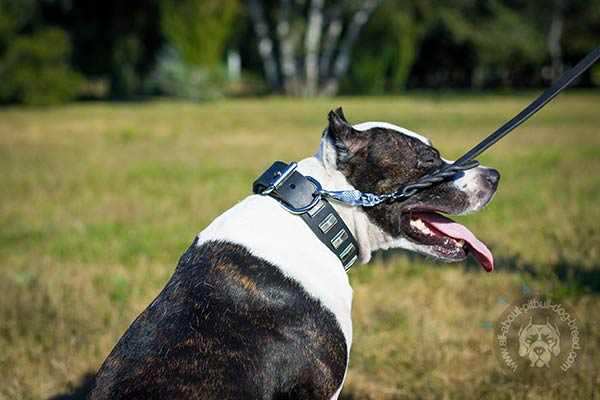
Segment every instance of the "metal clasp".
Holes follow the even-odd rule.
[[[305,177],[316,186],[316,190],[313,194],[315,198],[306,206],[296,208],[288,205],[281,201],[279,203],[285,210],[293,214],[297,215],[302,214],[306,212],[316,206],[322,197],[320,192],[322,191],[322,187],[318,181],[310,176]],[[284,172],[284,175],[287,170],[287,168]]]
[[[261,194],[264,195],[268,195],[273,191],[279,188],[287,179],[297,168],[297,162],[292,162],[282,171],[277,173],[277,176],[273,180]]]

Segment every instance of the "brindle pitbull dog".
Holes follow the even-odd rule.
[[[339,395],[346,373],[352,337],[351,312],[352,290],[339,258],[322,243],[300,217],[284,210],[273,198],[253,194],[224,213],[199,234],[181,258],[173,276],[159,295],[131,325],[101,367],[89,399],[336,399]],[[403,248],[447,261],[463,260],[470,252],[488,272],[493,268],[492,256],[488,249],[464,227],[436,213],[463,215],[478,211],[493,198],[500,174],[492,169],[480,167],[457,174],[452,180],[422,191],[402,202],[384,203],[371,208],[353,207],[336,202],[330,202],[358,242],[358,261],[368,263],[373,250]],[[328,190],[354,189],[377,194],[388,193],[435,170],[447,163],[426,138],[391,124],[376,122],[350,126],[339,109],[329,114],[329,125],[323,135],[318,154],[298,162],[298,172],[315,178]]]

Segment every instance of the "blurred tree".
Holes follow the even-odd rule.
[[[518,12],[525,16],[529,24],[534,26],[545,39],[546,53],[544,59],[545,65],[542,70],[542,77],[549,81],[557,80],[569,64],[577,62],[600,42],[600,0],[522,0],[516,5],[520,5]],[[589,81],[589,73],[584,76],[583,81]]]
[[[18,36],[10,45],[0,61],[0,99],[7,100],[16,100],[29,105],[48,105],[61,103],[72,99],[77,95],[81,82],[80,75],[72,71],[68,63],[71,47],[68,37],[63,31],[57,28],[46,28],[32,35],[26,35]]]
[[[105,0],[101,1],[89,0],[41,0],[44,20],[58,23],[70,32],[73,39],[73,64],[91,80],[107,81],[108,93],[104,94],[114,98],[123,99],[130,98],[142,92],[142,82],[150,70],[162,41],[159,18],[160,4],[159,0]]]
[[[0,101],[16,101],[31,105],[47,105],[61,103],[75,98],[79,92],[82,80],[81,75],[73,71],[70,63],[72,46],[68,34],[60,28],[44,25],[40,17],[39,3],[35,0],[0,0]]]
[[[551,80],[560,76],[563,62],[577,61],[599,42],[600,0],[550,0],[437,0],[403,1],[387,0],[376,12],[365,27],[361,40],[365,45],[357,48],[351,68],[344,82],[344,91],[377,93],[401,90],[405,87],[462,87],[537,86],[544,83],[543,76]]]
[[[432,8],[431,1],[425,0],[388,0],[379,7],[367,24],[361,37],[361,41],[367,45],[358,47],[354,53],[353,62],[343,86],[346,92],[359,92],[382,93],[388,91],[404,91],[413,65],[417,59],[420,48],[425,35],[430,28]]]
[[[573,65],[587,53],[596,46],[600,44],[600,0],[568,0],[565,5],[562,35],[560,40],[562,47],[561,51],[563,60],[566,64]],[[595,84],[600,85],[600,64],[596,63],[594,67],[583,77],[582,81],[588,85]]]
[[[258,50],[263,62],[263,67],[267,84],[272,92],[283,92],[287,94],[308,96],[323,95],[332,95],[338,92],[341,78],[346,74],[354,46],[363,27],[382,0],[368,0],[360,2],[338,1],[311,0],[308,4],[303,1],[280,0],[278,9],[274,4],[257,0],[246,0],[248,6],[258,41]],[[276,26],[276,36],[271,33],[270,24]]]
[[[13,35],[14,31],[14,24],[12,19],[6,10],[3,4],[3,0],[0,0],[0,54],[2,54],[5,49],[8,45]]]
[[[161,4],[161,27],[166,38],[181,54],[184,60],[200,67],[215,67],[222,63],[226,43],[231,31],[233,22],[239,7],[238,0],[164,0]]]
[[[208,67],[200,67],[184,60],[180,52],[174,46],[166,46],[159,54],[155,67],[149,77],[147,85],[150,90],[155,91],[161,94],[178,98],[190,100],[211,100],[221,98],[225,96],[228,83],[227,75],[225,69],[220,67],[206,68]]]
[[[226,50],[239,49],[244,76],[256,76],[245,93],[256,93],[263,74],[271,91],[307,96],[337,93],[342,79],[343,91],[352,93],[401,91],[407,88],[436,87],[495,87],[538,86],[556,78],[560,72],[576,62],[600,41],[600,0],[245,0],[103,0],[0,0],[0,74],[0,89],[3,101],[53,102],[52,96],[36,99],[23,93],[32,91],[35,85],[25,83],[25,79],[46,79],[50,83],[37,86],[63,93],[56,98],[67,98],[73,95],[75,70],[82,72],[86,79],[84,96],[108,97],[122,99],[146,93],[144,84],[151,74],[158,92],[188,98],[210,98],[222,96],[228,83],[222,67]],[[599,64],[578,81],[584,85],[598,84],[600,80]],[[60,36],[59,31],[63,33],[54,54],[40,46],[41,41]],[[56,85],[52,86],[51,74],[56,74]],[[168,79],[181,79],[168,83]]]
[[[156,62],[148,81],[148,88],[158,93],[186,99],[199,100],[206,100],[223,97],[227,91],[228,81],[224,68],[224,59],[227,44],[233,29],[232,25],[239,10],[238,0],[166,0],[161,5],[161,27],[166,40]]]
[[[525,6],[521,0],[510,1],[488,0],[474,3],[468,0],[452,0],[447,2],[443,2],[439,9],[439,20],[448,29],[453,41],[458,45],[467,45],[472,46],[474,65],[471,82],[473,86],[485,86],[512,85],[517,81],[522,81],[523,76],[531,76],[540,70],[546,51],[544,34],[524,10]],[[540,83],[539,75],[536,80],[530,83]]]
[[[565,4],[564,0],[554,0],[551,20],[547,35],[547,43],[548,49],[551,59],[551,65],[546,69],[547,73],[543,77],[553,82],[559,79],[563,72],[564,66],[562,54],[562,47],[561,40],[564,22],[564,18]]]

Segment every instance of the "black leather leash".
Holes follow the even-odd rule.
[[[593,50],[573,68],[563,75],[560,79],[544,92],[523,110],[454,162],[443,167],[435,173],[426,176],[414,182],[403,185],[397,191],[393,193],[391,197],[395,199],[408,197],[420,190],[440,182],[452,176],[457,172],[464,170],[473,168],[479,165],[475,158],[516,128],[532,116],[572,83],[578,77],[596,62],[600,57],[600,45]]]
[[[268,195],[278,200],[282,207],[291,213],[300,216],[322,243],[337,256],[346,272],[358,258],[358,245],[350,230],[329,202],[320,196],[314,194],[321,188],[319,183],[314,178],[303,175],[296,170],[297,164],[293,162],[289,164],[277,161],[253,183],[253,192],[257,194]]]

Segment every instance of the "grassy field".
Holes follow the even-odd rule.
[[[0,108],[0,399],[81,398],[87,382],[135,316],[153,299],[167,281],[181,253],[211,220],[250,193],[252,180],[275,159],[294,161],[316,152],[328,110],[342,104],[349,121],[386,120],[427,135],[446,158],[454,159],[526,105],[534,93],[511,95],[425,95],[394,98],[346,98],[315,100],[264,99],[227,101],[208,104],[161,102],[125,104],[79,104],[47,110]],[[473,263],[443,264],[401,251],[377,254],[368,266],[355,266],[349,275],[355,291],[353,313],[355,337],[343,399],[450,398],[532,398],[537,399],[598,398],[600,381],[600,210],[600,93],[567,92],[479,159],[500,170],[503,175],[495,201],[482,212],[462,219],[495,253],[497,271],[488,275]],[[492,332],[481,325],[485,321],[494,322],[503,310],[499,297],[510,302],[519,298],[524,280],[533,291],[567,301],[584,321],[585,356],[576,373],[553,387],[525,386],[504,377],[492,353]]]

